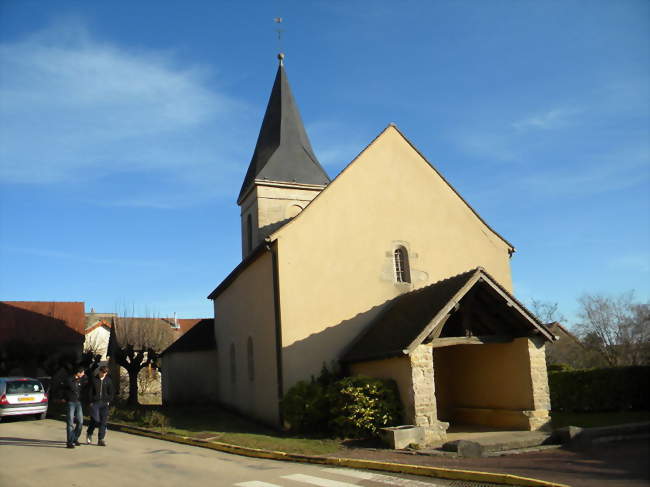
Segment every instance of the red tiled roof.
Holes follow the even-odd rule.
[[[104,326],[108,328],[112,328],[112,320],[99,320],[89,327],[85,329],[85,334],[87,334],[91,332],[100,327]]]
[[[182,336],[184,334],[200,322],[207,319],[205,318],[197,318],[195,319],[177,319],[177,322],[180,328],[179,331]]]
[[[84,342],[85,317],[84,302],[56,302],[22,301],[0,301],[0,343],[16,340],[38,343],[46,342],[56,344]]]

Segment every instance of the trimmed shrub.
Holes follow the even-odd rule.
[[[650,410],[650,366],[632,366],[625,367],[549,372],[549,385],[553,411],[574,412],[599,412],[637,410]]]
[[[310,382],[300,381],[288,390],[281,403],[284,418],[293,432],[301,433],[334,435],[347,438],[363,438],[377,435],[379,428],[399,424],[401,420],[402,410],[396,385],[393,381],[357,376],[336,380],[338,376],[324,368],[318,379],[312,378]]]
[[[402,409],[396,385],[394,381],[370,378],[361,376],[353,376],[342,379],[332,386],[330,394],[332,418],[329,423],[331,431],[340,437],[351,438],[361,438],[378,435],[380,428],[395,425],[401,423]]]

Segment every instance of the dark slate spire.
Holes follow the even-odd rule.
[[[238,199],[238,203],[245,193],[254,183],[255,179],[320,185],[326,185],[331,181],[319,163],[312,149],[289,85],[283,62],[284,54],[278,54],[280,62],[253,156],[247,172]]]

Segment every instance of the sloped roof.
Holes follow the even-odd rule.
[[[553,322],[545,324],[547,329],[561,340],[563,338],[569,339],[573,341],[582,347],[584,347],[584,345],[577,337],[558,322]]]
[[[113,319],[118,315],[115,313],[97,313],[93,311],[85,314],[85,334],[89,333],[101,326],[111,327]]]
[[[178,326],[177,332],[183,335],[186,333],[198,324],[205,320],[207,318],[194,318],[190,319],[177,319],[176,322]],[[171,321],[173,322],[173,318]]]
[[[117,324],[121,324],[125,327],[136,327],[140,326],[145,327],[151,326],[156,327],[162,327],[170,331],[169,337],[173,344],[200,323],[207,318],[180,319],[147,317],[121,317],[117,316],[113,318]],[[119,340],[116,334],[115,326],[111,326],[111,330],[108,348],[110,357],[113,352],[114,348],[118,346]]]
[[[522,317],[522,322],[532,330],[537,329],[548,340],[552,340],[553,336],[529,311],[502,287],[482,268],[477,268],[399,296],[389,303],[386,309],[374,319],[341,359],[344,362],[353,362],[391,357],[407,354],[424,341],[442,320],[479,281],[486,283],[504,298],[503,305],[511,304]]]
[[[206,350],[211,350],[215,348],[214,319],[200,319],[197,323],[182,336],[161,353],[164,354],[179,352],[188,352]]]
[[[15,301],[1,301],[0,306],[0,342],[5,342],[13,340],[27,341],[35,343],[77,344],[83,341],[85,330],[85,323],[84,302]]]
[[[326,185],[330,182],[329,177],[316,158],[303,124],[298,108],[291,91],[282,61],[278,68],[273,86],[256,145],[249,167],[244,179],[238,198],[238,204],[249,188],[253,185],[255,180],[265,180],[281,182],[293,182],[305,184]]]

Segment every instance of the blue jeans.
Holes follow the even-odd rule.
[[[101,400],[100,402],[91,403],[90,408],[90,422],[87,431],[88,438],[92,436],[97,425],[99,427],[98,440],[103,440],[105,436],[108,416],[109,412],[109,405]]]
[[[82,432],[83,422],[82,404],[78,401],[69,401],[67,404],[66,427],[67,425],[67,443],[72,444],[77,441]]]

